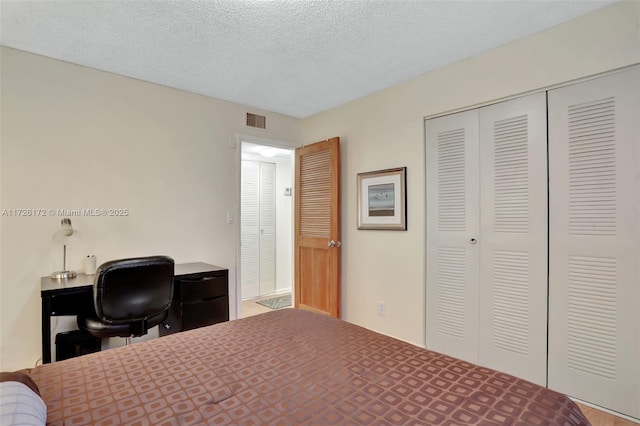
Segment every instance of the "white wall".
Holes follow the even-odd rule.
[[[294,255],[293,248],[293,196],[285,196],[285,188],[290,188],[293,195],[293,179],[292,158],[286,158],[276,157],[276,163],[277,167],[276,172],[276,255],[276,293],[284,293],[291,292],[293,288],[293,259]]]
[[[230,268],[231,316],[235,315],[236,240],[238,223],[226,225],[226,213],[237,211],[238,154],[235,148],[238,133],[252,135],[252,130],[243,125],[246,111],[267,115],[269,130],[259,132],[259,136],[291,142],[301,141],[301,120],[143,82],[2,47],[1,58],[0,209],[35,208],[43,209],[128,208],[127,217],[72,217],[73,225],[82,232],[82,239],[68,249],[68,268],[82,271],[82,257],[90,253],[96,255],[99,263],[115,258],[166,253],[178,263],[200,261]],[[48,214],[44,217],[0,217],[0,367],[3,371],[33,366],[41,355],[40,277],[61,269],[61,248],[53,243],[51,236],[59,227],[61,216]]]
[[[342,171],[342,316],[348,321],[424,346],[424,280],[425,266],[424,234],[425,182],[423,117],[545,87],[640,62],[640,35],[639,30],[640,2],[622,2],[533,36],[420,77],[381,92],[305,119],[303,132],[305,144],[337,135],[341,137]],[[356,173],[407,165],[408,227],[407,232],[357,230]],[[377,301],[385,302],[386,313],[383,317],[376,314]]]

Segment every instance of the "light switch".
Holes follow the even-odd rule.
[[[234,216],[232,212],[227,212],[226,219],[226,223],[229,224],[233,224],[234,220]]]

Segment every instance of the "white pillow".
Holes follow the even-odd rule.
[[[46,424],[46,406],[42,398],[26,385],[22,383],[14,381],[6,381],[0,383],[0,425],[22,425],[33,426]]]

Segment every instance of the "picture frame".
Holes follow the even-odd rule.
[[[358,218],[358,230],[388,230],[407,231],[406,194],[406,167],[394,168],[357,174]]]

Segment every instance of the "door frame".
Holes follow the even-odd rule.
[[[295,158],[294,154],[295,148],[302,146],[302,143],[296,143],[287,141],[277,140],[246,134],[237,133],[235,139],[229,142],[229,149],[236,149],[236,199],[234,208],[235,212],[228,212],[233,216],[233,224],[235,228],[236,239],[235,256],[236,260],[235,289],[233,296],[235,300],[234,312],[230,312],[230,319],[236,319],[240,318],[242,301],[241,260],[241,205],[241,198],[242,182],[241,178],[242,168],[242,142],[278,148],[287,149],[292,151],[292,197],[294,197],[295,191],[294,185],[293,172],[295,165]],[[291,242],[292,248],[294,243],[294,228],[295,220],[292,220],[291,227]],[[294,264],[292,251],[292,268],[291,275],[293,278],[293,272]],[[291,211],[293,219],[294,209],[294,204],[292,201]],[[294,290],[294,286],[292,281],[292,293]]]

